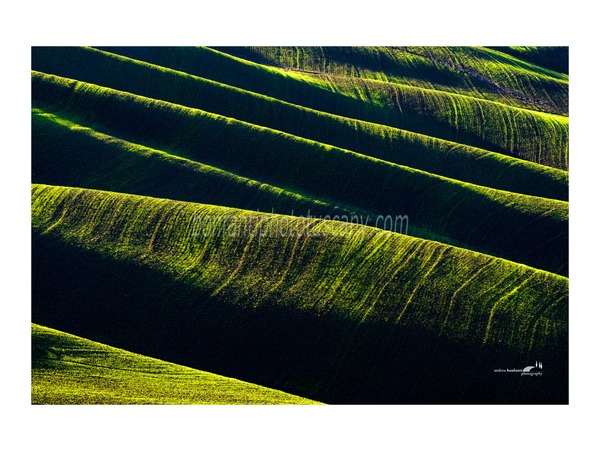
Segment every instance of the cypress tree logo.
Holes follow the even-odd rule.
[[[541,376],[542,374],[542,367],[543,367],[541,362],[536,361],[535,366],[528,366],[523,369],[521,373],[522,376]]]

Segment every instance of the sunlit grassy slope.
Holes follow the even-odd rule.
[[[34,321],[54,326],[60,322],[64,330],[163,359],[165,354],[177,362],[327,402],[494,402],[563,401],[566,395],[567,278],[467,250],[358,225],[282,216],[92,190],[37,185],[33,186],[34,286],[43,286],[44,296],[34,290]],[[554,370],[534,385],[525,385],[519,377],[497,377],[492,371],[494,365],[525,364],[532,358],[540,359]],[[203,233],[214,216],[225,223],[222,233]]]
[[[32,324],[32,404],[306,404],[317,403],[306,399],[241,381],[139,355],[45,327]]]
[[[299,71],[267,66],[247,61],[216,50],[197,48],[168,49],[106,48],[108,50],[232,85],[321,111],[388,125],[491,150],[562,169],[568,169],[568,118],[560,114],[547,113],[459,93],[364,77]]]
[[[219,114],[354,151],[388,161],[456,179],[514,192],[566,200],[568,193],[568,177],[566,172],[461,144],[378,124],[360,121],[315,110],[177,71],[90,48],[34,48],[34,69],[53,74],[84,81]]]
[[[568,75],[569,71],[569,60],[568,47],[551,47],[515,46],[509,47],[489,47],[495,49],[532,63],[555,71],[559,73]]]
[[[228,47],[220,50],[268,64],[316,73],[349,76],[411,85],[465,94],[518,106],[561,114],[567,114],[568,96],[568,77],[564,74],[553,71],[487,48],[478,47],[264,47],[236,48]]]
[[[274,130],[203,111],[55,76],[33,72],[34,104],[111,132],[128,140],[163,149],[182,157],[204,162],[234,173],[311,197],[319,197],[332,204],[347,205],[372,212],[371,224],[375,223],[377,216],[409,215],[416,236],[435,237],[443,242],[454,243],[561,274],[567,274],[568,206],[566,202],[496,190],[435,175]]]
[[[32,118],[32,139],[33,143],[32,176],[34,182],[42,181],[58,185],[86,187],[182,200],[224,205],[255,210],[284,213],[295,211],[299,214],[309,211],[316,216],[367,213],[357,208],[340,207],[328,202],[302,195],[237,175],[215,167],[136,144],[102,133],[35,108]]]
[[[62,372],[45,370],[32,394],[35,403],[106,402],[187,403],[204,399],[207,403],[302,402],[307,398],[328,403],[567,403],[568,237],[568,50],[564,47],[175,47],[33,47],[32,52],[32,130],[33,322],[82,337],[69,337],[34,325],[37,342],[66,342],[59,361],[42,351],[40,363],[60,366]],[[68,348],[106,344],[123,350],[95,353],[95,362],[160,365],[161,377],[137,372],[135,380],[113,370],[72,365],[77,356]],[[530,365],[542,360],[544,376],[530,377],[493,371]],[[101,393],[84,380],[95,372],[104,380]],[[168,387],[187,379],[191,373],[190,390]],[[73,390],[92,397],[68,397]]]

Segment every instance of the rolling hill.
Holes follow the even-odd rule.
[[[32,398],[35,403],[420,403],[567,403],[568,391],[568,66],[560,62],[566,48],[484,47],[33,47],[32,52],[32,317],[34,341]],[[543,360],[543,376],[521,376],[520,369]],[[77,349],[86,350],[106,368],[93,369]],[[101,388],[90,378],[97,369]]]
[[[38,300],[33,320],[85,332],[94,339],[118,346],[126,343],[138,353],[170,356],[174,361],[194,367],[204,364],[209,370],[311,398],[337,403],[425,402],[435,389],[437,401],[514,401],[517,394],[532,401],[542,397],[563,398],[566,374],[557,368],[565,363],[567,278],[470,251],[355,224],[281,216],[220,207],[84,189],[35,185],[33,191],[34,243],[37,248],[34,285],[44,287],[44,300]],[[527,361],[533,352],[556,370],[535,388],[522,393],[514,379],[495,380],[493,392],[484,392],[493,372],[474,369],[493,361]],[[417,374],[426,367],[446,367],[442,372],[428,374],[429,383],[419,388],[422,378]],[[396,391],[398,381],[412,388]],[[464,382],[473,383],[473,391],[464,391]],[[358,379],[364,383],[359,393],[354,388]],[[209,225],[221,231],[204,233]]]
[[[311,404],[315,402],[259,386],[138,355],[45,327],[32,324],[32,404],[241,404]]]
[[[320,197],[329,202],[349,205],[372,212],[371,224],[379,216],[409,215],[412,221],[412,230],[419,237],[434,238],[503,257],[564,275],[569,272],[566,263],[568,231],[567,224],[568,206],[566,202],[486,188],[370,157],[227,117],[60,77],[33,72],[34,105],[97,127],[110,130],[127,140],[161,148],[178,156],[207,163],[248,178],[259,180],[309,197]],[[537,227],[530,226],[532,222],[538,223]]]
[[[504,190],[563,200],[568,200],[568,174],[561,170],[554,170],[514,158],[448,141],[379,124],[356,120],[304,107],[214,81],[91,48],[68,48],[34,49],[34,69],[68,78],[75,79],[218,114],[350,150],[390,162],[415,168],[447,177]],[[115,78],[114,73],[126,75]]]
[[[568,117],[515,106],[509,103],[490,100],[454,92],[383,81],[378,79],[339,75],[257,64],[214,49],[190,48],[129,48],[107,48],[109,51],[214,80],[321,111],[396,127],[507,154],[562,169],[568,169]],[[511,70],[501,64],[501,69]],[[537,91],[538,96],[547,95]]]

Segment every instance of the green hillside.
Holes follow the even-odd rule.
[[[233,379],[142,356],[45,327],[32,324],[32,404],[311,404],[318,403],[303,398]]]
[[[34,104],[84,123],[108,130],[128,140],[163,149],[182,157],[205,162],[231,172],[307,196],[323,198],[336,204],[347,204],[372,213],[371,223],[375,223],[377,216],[407,215],[412,218],[414,235],[471,248],[561,274],[567,274],[568,206],[566,202],[496,190],[434,175],[420,170],[398,165],[285,133],[199,110],[59,77],[33,72]]]
[[[32,403],[240,403],[429,404],[568,403],[568,321],[569,275],[568,47],[32,47],[32,322],[34,341]],[[526,374],[518,372],[541,361],[545,369]]]
[[[558,72],[562,74],[568,75],[569,71],[569,58],[568,47],[546,47],[524,46],[512,46],[508,47],[489,47],[514,56],[523,60]]]
[[[41,110],[34,108],[32,118],[32,139],[34,148],[32,170],[33,182],[40,180],[56,185],[77,186],[198,202],[224,205],[255,210],[285,212],[295,211],[299,213],[309,211],[316,215],[325,215],[366,213],[358,209],[339,207],[327,202],[243,177],[221,169],[162,151],[139,145],[101,133]]]
[[[334,114],[392,126],[518,157],[553,167],[568,169],[568,118],[560,114],[547,113],[463,94],[369,78],[299,71],[254,63],[212,49],[194,48],[108,48],[107,50],[270,96],[292,103]]]
[[[511,105],[566,115],[568,102],[568,77],[564,74],[551,71],[491,49],[472,47],[263,47],[243,48],[227,47],[220,50],[252,59],[256,62],[321,74],[331,74],[384,81],[464,94],[501,102]]]
[[[566,171],[552,169],[495,153],[395,128],[334,115],[311,109],[206,79],[90,48],[34,48],[34,69],[53,74],[88,82],[230,117],[350,150],[394,163],[469,182],[499,189],[563,200],[568,200],[568,175]],[[115,72],[124,75],[115,78]]]
[[[282,216],[92,190],[35,185],[33,191],[34,244],[37,248],[34,285],[45,286],[46,295],[37,305],[33,320],[53,325],[60,323],[74,334],[84,330],[91,338],[161,358],[167,353],[177,362],[268,386],[332,403],[424,402],[435,390],[437,402],[543,400],[560,401],[566,394],[565,354],[568,282],[566,278],[470,251],[358,225]],[[482,369],[493,360],[525,362],[534,355],[556,368],[535,388],[522,392],[514,378],[492,379],[493,372]],[[445,367],[444,371],[426,373],[426,388],[417,374],[426,367]],[[214,217],[223,223],[222,233],[204,233],[208,224],[215,226]],[[286,227],[284,237],[274,227]]]

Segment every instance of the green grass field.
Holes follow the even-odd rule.
[[[32,404],[253,404],[315,404],[312,401],[278,391],[139,355],[38,325],[32,324]]]
[[[88,82],[234,118],[309,139],[350,150],[390,162],[419,169],[451,178],[504,190],[563,200],[568,200],[568,173],[499,154],[452,142],[379,124],[356,120],[304,107],[220,83],[113,54],[89,48],[37,49],[34,54],[34,67],[49,73]],[[124,73],[127,77],[115,77],[114,73]]]
[[[567,223],[568,206],[566,202],[492,189],[439,176],[274,130],[203,111],[55,76],[49,76],[34,72],[34,105],[105,130],[110,129],[120,137],[164,150],[181,157],[205,162],[225,170],[310,197],[319,197],[330,203],[353,206],[358,209],[370,211],[375,223],[377,216],[406,215],[412,218],[413,230],[419,237],[432,238],[486,252],[564,275],[568,270],[566,263],[568,230]],[[531,222],[539,223],[537,227],[530,227]]]
[[[229,47],[222,50],[259,62],[314,73],[332,74],[412,85],[420,87],[464,94],[528,108],[566,115],[568,100],[568,78],[565,74],[547,69],[513,57],[509,54],[488,48],[462,47],[389,47],[371,48],[349,47],[272,47],[238,48]]]
[[[34,244],[50,249],[42,257],[53,255],[73,280],[66,292],[54,275],[57,266],[34,268],[48,290],[46,301],[38,303],[39,318],[83,328],[95,339],[116,339],[115,345],[127,341],[142,353],[164,347],[182,363],[196,366],[205,352],[218,373],[228,374],[238,366],[245,379],[312,398],[351,402],[352,396],[347,378],[369,381],[360,396],[367,402],[411,401],[411,397],[393,397],[388,391],[395,378],[407,381],[426,355],[433,365],[437,359],[456,372],[454,376],[482,378],[491,374],[467,373],[456,364],[465,360],[445,361],[459,343],[470,351],[472,363],[503,357],[525,361],[534,346],[536,354],[557,367],[565,356],[567,280],[562,277],[466,250],[364,226],[314,219],[304,219],[99,191],[36,185],[33,190]],[[452,380],[445,375],[428,389],[446,389],[443,398],[457,400],[459,392],[452,390]],[[106,287],[100,279],[84,302],[70,302],[98,274],[110,282]],[[403,356],[401,367],[396,356],[385,355],[402,342],[422,351]],[[222,233],[203,233],[213,217],[224,222]],[[330,374],[332,386],[315,384],[314,372]],[[499,386],[488,400],[512,397]],[[421,402],[428,393],[416,390],[410,393]],[[287,220],[285,234],[273,230]],[[69,245],[69,252],[55,248],[57,242]],[[252,232],[244,233],[241,224],[251,224]],[[278,348],[277,359],[270,358],[274,348]],[[213,334],[224,342],[214,342]],[[172,335],[166,343],[159,339]]]
[[[502,153],[562,169],[568,169],[568,117],[561,114],[548,113],[465,94],[356,76],[346,76],[328,72],[324,73],[269,66],[240,59],[214,49],[193,48],[173,49],[157,49],[117,48],[109,49],[121,54],[242,88],[321,111],[405,129]],[[500,65],[506,72],[511,69]],[[537,91],[538,96],[547,94]]]
[[[454,403],[566,403],[568,399],[568,73],[558,60],[565,48],[463,48],[459,47],[261,48],[54,48],[32,48],[32,319],[34,342],[32,398],[33,403],[255,403],[411,404]],[[528,366],[542,360],[544,376],[529,377],[495,370]],[[97,372],[72,348],[101,348],[91,351],[95,362],[104,360]],[[120,368],[131,365],[134,371],[125,376]]]

